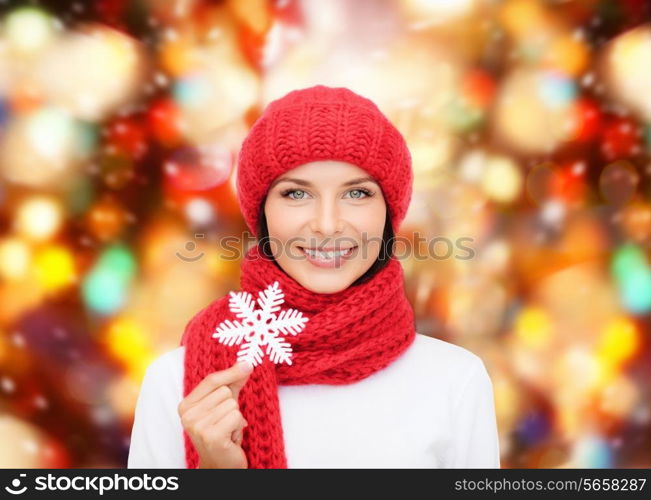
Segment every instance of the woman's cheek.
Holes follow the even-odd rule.
[[[355,221],[354,225],[361,234],[366,234],[368,238],[375,238],[383,236],[386,215],[384,205],[370,204],[355,213]]]
[[[280,251],[287,252],[295,252],[296,245],[302,245],[298,235],[305,233],[301,228],[304,223],[304,216],[285,211],[281,217],[268,218],[268,229],[272,253],[277,256]]]

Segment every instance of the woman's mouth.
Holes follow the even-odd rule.
[[[326,251],[309,248],[299,247],[310,263],[318,267],[325,268],[338,268],[355,254],[356,246],[343,249]]]

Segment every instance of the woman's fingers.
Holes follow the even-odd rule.
[[[242,441],[243,437],[243,430],[248,424],[248,423],[245,418],[243,421],[236,431],[233,432],[232,437],[233,441],[240,445]]]
[[[206,432],[207,435],[212,435],[217,439],[226,438],[230,441],[233,441],[233,433],[244,426],[245,420],[239,410],[232,410],[225,415],[217,422],[210,427]]]
[[[208,375],[183,399],[179,405],[179,413],[183,412],[188,407],[193,405],[219,387],[225,385],[240,381],[250,375],[250,364],[237,362],[227,369],[214,372]],[[248,371],[243,370],[244,366]]]
[[[247,370],[243,370],[237,363],[228,369],[208,374],[178,406],[178,411],[181,417],[182,424],[188,433],[198,452],[201,466],[207,468],[245,468],[247,464],[246,456],[240,446],[243,436],[241,430],[247,423],[240,411],[237,396],[251,373],[251,365],[245,364]]]
[[[228,385],[232,389],[233,396],[236,400],[239,398],[239,394],[243,387],[248,381],[249,379],[248,375],[252,374],[252,369],[251,365],[245,364],[246,369],[250,370],[247,376],[239,378],[234,382]]]
[[[232,398],[228,398],[211,410],[200,415],[195,425],[195,429],[206,429],[216,425],[219,421],[227,415],[232,412],[240,413],[238,404]]]
[[[183,417],[187,420],[190,421],[195,418],[200,418],[206,415],[212,414],[214,409],[222,403],[228,400],[232,400],[234,404],[238,402],[233,398],[231,389],[227,386],[221,386],[210,393],[190,407],[186,410]]]

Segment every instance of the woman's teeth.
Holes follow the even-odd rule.
[[[313,249],[303,248],[303,251],[312,257],[323,259],[333,259],[340,256],[347,256],[351,254],[354,247],[338,251],[327,251],[327,252],[315,250]]]

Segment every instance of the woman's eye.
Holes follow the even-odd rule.
[[[351,197],[355,199],[362,199],[365,197],[370,196],[370,192],[364,189],[354,189],[348,192],[351,193]]]
[[[290,199],[299,200],[304,198],[305,192],[306,191],[300,190],[295,189],[293,190],[289,190],[283,193],[283,196],[288,197],[290,197]],[[300,195],[296,197],[290,196],[295,193],[299,193]]]

